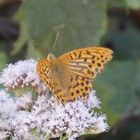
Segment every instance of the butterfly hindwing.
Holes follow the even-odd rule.
[[[68,88],[68,90],[67,90],[70,95],[71,95],[71,99],[72,101],[77,99],[78,97],[82,98],[86,98],[91,91],[92,89],[92,81],[88,79],[84,78],[80,77],[82,76],[75,75],[77,76],[72,76],[72,81]]]
[[[81,77],[74,74],[71,74],[71,79],[67,78],[67,81],[71,81],[70,84],[69,83],[65,89],[64,89],[63,85],[59,84],[58,84],[55,82],[53,82],[52,86],[49,87],[50,89],[54,94],[58,100],[62,103],[63,103],[76,100],[79,97],[85,99],[87,98],[89,93],[91,92],[92,88],[92,81],[88,79],[82,78]]]

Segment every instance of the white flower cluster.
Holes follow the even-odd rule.
[[[87,102],[84,102],[80,99],[74,102],[70,102],[64,105],[59,103],[53,96],[48,96],[49,92],[46,87],[41,89],[45,94],[40,95],[39,86],[44,87],[43,83],[37,77],[35,68],[37,63],[33,60],[27,60],[25,61],[20,61],[14,65],[10,64],[3,72],[1,76],[1,82],[8,90],[26,87],[22,85],[33,86],[38,86],[35,89],[38,95],[35,99],[31,91],[23,91],[22,97],[12,96],[4,90],[0,90],[0,139],[4,139],[8,138],[16,140],[21,140],[19,139],[28,140],[34,140],[54,138],[58,137],[62,137],[71,140],[75,139],[81,135],[88,133],[92,133],[94,134],[103,132],[107,130],[108,128],[105,115],[98,114],[93,110],[100,109],[100,102],[95,95],[95,91],[94,90],[91,92]],[[20,82],[16,79],[21,79],[18,77],[22,77]],[[25,77],[22,75],[26,75]]]
[[[17,63],[13,64],[9,64],[7,68],[4,69],[0,78],[0,84],[2,84],[4,85],[6,90],[12,90],[20,88],[31,87],[36,90],[37,90],[38,93],[41,94],[45,93],[47,89],[45,85],[39,80],[36,70],[36,61],[32,59],[24,61],[18,61]]]

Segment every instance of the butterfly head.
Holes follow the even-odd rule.
[[[47,57],[47,60],[50,62],[54,61],[56,58],[54,55],[55,54],[49,53]]]

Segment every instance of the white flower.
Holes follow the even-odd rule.
[[[66,139],[73,140],[82,135],[87,133],[91,133],[95,134],[103,132],[107,130],[108,128],[105,115],[99,114],[95,112],[95,109],[100,109],[101,102],[97,99],[94,89],[89,95],[89,97],[85,103],[80,99],[73,102],[69,102],[64,105],[59,103],[54,96],[49,97],[49,92],[42,82],[40,82],[37,76],[35,68],[37,63],[33,60],[29,60],[25,61],[21,61],[16,63],[15,65],[11,64],[3,71],[1,78],[1,83],[4,84],[6,88],[9,88],[9,90],[24,87],[21,85],[28,86],[35,86],[36,92],[38,96],[34,99],[33,96],[32,91],[22,91],[21,97],[11,96],[6,91],[2,90],[0,92],[0,106],[3,106],[0,109],[0,122],[2,122],[0,126],[0,133],[0,139],[7,137],[9,137],[12,139],[17,140],[21,139],[26,140],[26,139],[30,140],[34,140],[51,138],[60,137],[64,134],[66,134]],[[39,95],[40,91],[43,91],[43,95]],[[39,86],[43,88],[40,90]]]
[[[0,79],[0,83],[5,85],[6,90],[19,89],[17,88],[31,87],[36,90],[38,94],[43,94],[47,89],[45,85],[39,80],[36,70],[36,61],[32,59],[29,60],[21,61],[16,62],[18,63],[13,64],[9,64],[3,71]]]
[[[9,132],[10,129],[8,129],[8,126],[6,122],[3,122],[5,121],[0,118],[0,139],[4,139],[8,138],[10,133]]]
[[[4,116],[3,115],[7,117],[9,114],[10,116],[10,112],[11,114],[15,109],[16,111],[16,107],[17,107],[14,100],[13,100],[11,96],[10,98],[10,95],[6,93],[6,91],[5,90],[1,90],[0,93],[0,116]]]

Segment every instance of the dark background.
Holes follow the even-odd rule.
[[[47,56],[48,52],[52,52],[57,56],[74,49],[91,45],[99,45],[111,48],[114,52],[113,60],[106,66],[105,71],[96,78],[93,86],[96,91],[96,94],[102,103],[102,112],[106,114],[108,119],[107,120],[110,127],[109,131],[101,134],[82,137],[79,139],[106,140],[140,140],[140,0],[68,0],[22,0],[24,1],[16,0],[1,0],[0,3],[0,67],[1,71],[8,63],[13,63],[17,61],[32,58],[37,59],[44,56]],[[58,40],[54,49],[53,46],[57,33],[59,33]]]

